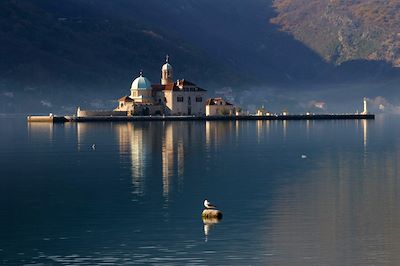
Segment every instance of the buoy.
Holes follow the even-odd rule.
[[[222,219],[223,214],[222,213],[222,212],[216,209],[204,209],[202,213],[202,216],[203,220],[206,219],[218,219],[218,220]]]
[[[222,219],[216,218],[210,218],[202,217],[203,223],[207,225],[211,225],[218,224],[221,220]]]
[[[305,154],[301,155],[302,160],[303,159],[306,159],[307,157],[307,155],[303,155]]]

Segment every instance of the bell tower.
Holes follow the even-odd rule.
[[[169,57],[167,54],[166,58],[166,62],[162,67],[162,72],[161,83],[162,85],[166,85],[172,83],[173,83],[173,69],[171,65],[169,63]]]

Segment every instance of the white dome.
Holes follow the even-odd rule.
[[[142,74],[132,82],[131,90],[147,90],[151,89],[151,83],[147,78],[142,76]]]
[[[172,70],[172,66],[168,63],[166,63],[162,66],[162,70]]]

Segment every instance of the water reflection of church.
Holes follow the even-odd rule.
[[[161,184],[163,196],[167,199],[172,194],[183,190],[184,176],[188,174],[188,161],[194,161],[193,154],[188,158],[189,151],[194,139],[203,146],[196,147],[196,155],[200,152],[215,154],[240,138],[242,134],[249,134],[247,130],[255,130],[255,136],[258,142],[267,140],[277,134],[283,137],[290,132],[288,125],[289,121],[259,121],[255,123],[251,121],[207,121],[203,123],[195,122],[117,123],[111,125],[105,124],[80,123],[67,125],[60,128],[59,125],[35,123],[29,124],[28,133],[31,138],[44,137],[51,140],[57,130],[73,130],[76,124],[78,150],[86,151],[93,142],[92,138],[94,132],[108,131],[115,136],[121,167],[127,170],[133,186],[133,194],[138,195],[148,194],[151,183]],[[359,126],[360,138],[364,147],[364,153],[367,154],[368,134],[368,121],[364,120]],[[310,130],[313,126],[312,122],[303,123],[307,138],[311,137]],[[203,156],[205,165],[208,166],[213,164],[214,160],[212,156]],[[196,164],[200,168],[204,166],[197,159]]]
[[[146,179],[148,176],[156,174],[161,170],[163,195],[168,197],[173,187],[180,187],[183,182],[185,153],[184,146],[185,138],[188,138],[187,131],[181,127],[177,127],[170,123],[144,124],[126,123],[128,124],[118,124],[116,127],[118,137],[120,153],[122,157],[129,160],[131,170],[132,180],[135,190],[135,194],[144,194]],[[152,161],[161,153],[161,169],[154,167],[149,167],[149,165],[157,165],[160,163]],[[178,177],[174,181],[173,177]]]
[[[174,83],[173,76],[173,68],[167,55],[166,63],[162,66],[161,75],[161,84],[153,84],[141,73],[132,83],[129,95],[123,97],[118,100],[118,107],[113,111],[124,111],[128,112],[128,115],[191,115],[204,116],[205,114],[206,91],[195,84],[184,79],[178,80]]]
[[[121,161],[125,165],[129,165],[135,195],[144,195],[152,182],[159,179],[152,179],[151,176],[159,176],[162,181],[162,194],[167,199],[171,194],[183,189],[184,178],[186,167],[188,150],[193,139],[201,140],[204,145],[204,149],[210,151],[214,151],[220,147],[222,142],[232,140],[238,134],[236,130],[239,126],[238,122],[229,121],[223,122],[208,121],[204,123],[169,122],[157,123],[118,123],[113,126],[117,136]]]

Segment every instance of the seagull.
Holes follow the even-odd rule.
[[[206,209],[214,209],[217,207],[213,205],[212,206],[211,202],[209,202],[206,198],[204,201],[204,205]]]

